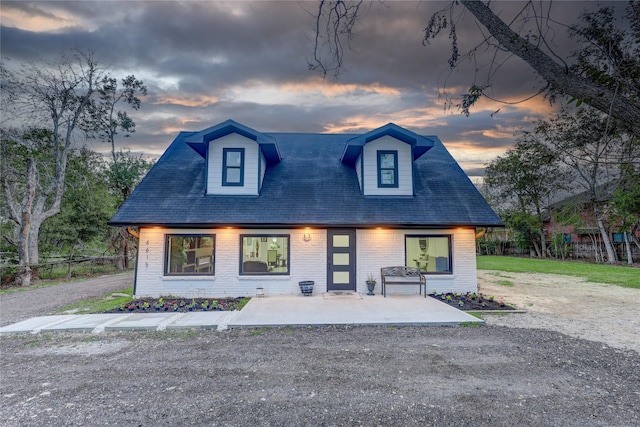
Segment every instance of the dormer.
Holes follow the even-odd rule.
[[[258,195],[262,186],[267,166],[280,162],[281,158],[275,139],[254,130],[232,120],[228,120],[222,123],[187,137],[184,141],[205,159],[206,169],[206,195]]]
[[[342,162],[355,168],[360,188],[363,194],[367,196],[410,196],[414,195],[413,164],[417,159],[433,147],[435,137],[424,137],[390,123],[382,127],[348,140],[341,159]]]

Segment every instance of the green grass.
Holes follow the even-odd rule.
[[[499,280],[498,279],[497,284],[502,285],[500,286],[513,287],[514,285],[514,283],[512,281],[508,280]]]
[[[584,278],[589,282],[610,284],[624,287],[640,289],[640,269],[627,266],[596,264],[574,261],[566,261],[496,256],[477,256],[477,268],[481,270],[494,270],[518,273],[542,273],[575,276]]]
[[[81,301],[62,307],[59,312],[64,312],[75,309],[77,314],[100,313],[110,310],[115,309],[123,304],[132,300],[133,290],[133,286],[125,289],[107,293],[101,296]],[[118,297],[111,297],[115,293],[129,294],[128,296]]]

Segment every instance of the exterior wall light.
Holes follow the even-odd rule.
[[[311,234],[309,233],[304,233],[303,238],[303,239],[305,242],[309,242],[311,239]]]

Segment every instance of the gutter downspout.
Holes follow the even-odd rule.
[[[135,297],[137,289],[137,276],[139,265],[139,261],[140,249],[138,246],[138,250],[136,252],[136,266],[134,272],[133,294],[134,298]],[[127,232],[132,236],[138,239],[139,242],[140,237],[140,233],[137,231],[133,230],[131,226],[127,226]]]
[[[480,229],[480,231],[475,234],[475,238],[476,240],[482,237],[486,234],[488,228],[484,227]]]
[[[128,226],[127,228],[127,232],[134,237],[139,239],[140,235],[138,231],[133,230],[131,226]]]

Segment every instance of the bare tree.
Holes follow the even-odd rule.
[[[24,65],[16,72],[11,72],[5,67],[1,68],[3,83],[3,113],[13,112],[20,115],[22,120],[26,118],[50,130],[50,140],[55,158],[55,167],[50,180],[43,186],[38,179],[38,163],[34,157],[28,157],[26,161],[26,185],[21,188],[3,166],[2,189],[9,217],[18,226],[19,270],[15,280],[22,285],[30,285],[32,273],[31,266],[38,264],[39,258],[38,236],[42,222],[59,212],[64,189],[68,155],[88,108],[104,75],[104,71],[98,65],[91,52],[74,51],[70,56],[64,55],[58,63],[36,63]]]

